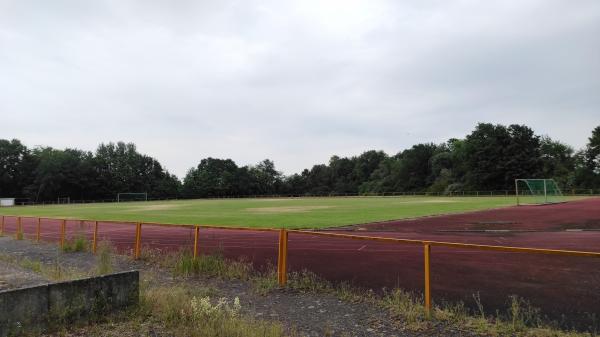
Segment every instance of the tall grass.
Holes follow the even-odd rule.
[[[435,304],[429,315],[425,312],[423,296],[400,289],[386,291],[381,295],[377,295],[372,290],[356,289],[346,283],[334,284],[323,279],[310,271],[290,272],[287,287],[300,292],[321,293],[329,293],[345,301],[370,303],[386,309],[403,323],[408,331],[423,331],[429,328],[433,328],[441,324],[461,330],[472,331],[488,336],[501,337],[505,336],[550,337],[595,337],[596,333],[593,326],[590,333],[560,330],[555,323],[544,321],[539,309],[534,307],[525,299],[512,295],[508,299],[508,309],[503,313],[498,311],[491,315],[486,315],[479,294],[473,296],[478,309],[475,313],[465,307],[463,302]],[[279,287],[276,278],[276,272],[274,269],[266,273],[252,278],[253,289],[260,294],[265,295]]]
[[[513,336],[542,337],[591,337],[596,336],[594,332],[589,333],[570,331],[564,331],[558,328],[551,322],[544,322],[539,309],[534,307],[525,299],[515,296],[510,296],[508,300],[508,308],[505,313],[498,311],[492,315],[486,315],[478,293],[474,296],[479,312],[473,313],[465,307],[464,303],[446,303],[435,305],[432,309],[430,317],[425,313],[422,296],[400,290],[395,290],[385,295],[380,301],[380,304],[405,321],[408,330],[422,330],[428,327],[432,327],[440,323],[493,337]]]
[[[67,240],[66,239],[62,248],[63,252],[85,252],[89,250],[89,243],[86,237],[82,235],[77,235],[77,236],[71,239]]]
[[[108,274],[114,271],[113,264],[113,259],[114,249],[112,245],[108,242],[101,241],[98,245],[96,251],[97,256],[96,257],[96,273],[100,275]]]
[[[201,275],[211,277],[218,277],[226,279],[235,279],[248,280],[253,272],[252,264],[246,261],[240,260],[231,260],[224,258],[221,254],[207,255],[199,255],[195,258],[190,251],[181,251],[167,257],[167,264],[171,265],[174,274],[178,276],[194,276]]]
[[[60,281],[72,279],[85,276],[85,273],[83,273],[67,268],[63,266],[58,255],[51,264],[45,264],[38,260],[26,258],[19,260],[14,260],[14,262],[23,268],[27,269],[35,273],[39,274],[48,279],[56,281]]]
[[[270,292],[275,289],[279,287],[276,269],[271,264],[262,272],[255,272],[251,278],[250,281],[252,289],[254,292],[260,295],[265,296]]]
[[[167,287],[150,288],[143,291],[140,302],[140,315],[159,322],[167,328],[176,336],[203,337],[234,337],[238,336],[257,337],[279,337],[288,336],[284,328],[280,323],[257,320],[242,314],[242,304],[238,298],[232,299],[220,298],[212,299],[206,289],[193,289],[180,286]]]

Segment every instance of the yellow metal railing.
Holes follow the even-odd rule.
[[[193,257],[197,256],[199,250],[200,228],[230,230],[278,232],[278,284],[284,287],[287,281],[288,241],[289,233],[354,240],[373,241],[392,244],[420,245],[424,248],[424,302],[425,310],[429,315],[432,300],[431,291],[431,254],[433,246],[446,247],[460,249],[466,249],[548,255],[600,258],[600,252],[532,248],[490,245],[461,243],[424,240],[405,239],[335,233],[319,231],[265,228],[235,227],[207,225],[190,225],[124,221],[114,220],[94,220],[24,217],[16,216],[16,238],[21,238],[23,233],[22,218],[29,218],[37,219],[36,226],[36,241],[40,241],[42,220],[49,220],[60,221],[60,247],[64,247],[66,236],[66,221],[78,221],[82,224],[86,222],[93,222],[94,226],[92,238],[92,252],[96,254],[99,224],[103,222],[108,223],[135,225],[135,241],[132,255],[136,259],[140,257],[142,245],[142,229],[144,225],[153,226],[192,228],[194,231]],[[0,236],[5,232],[5,216],[1,216],[0,221]]]

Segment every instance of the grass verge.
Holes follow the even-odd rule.
[[[345,283],[335,285],[308,271],[290,273],[288,280],[288,287],[295,290],[305,292],[319,292],[332,294],[343,300],[353,302],[367,302],[389,310],[392,315],[400,319],[409,331],[424,331],[442,324],[463,331],[471,331],[486,336],[500,337],[505,336],[532,337],[597,337],[597,323],[593,320],[588,332],[566,331],[559,328],[557,323],[543,319],[539,309],[534,307],[525,299],[515,296],[508,296],[508,309],[504,312],[497,311],[490,315],[485,314],[479,295],[475,293],[474,300],[479,310],[476,312],[470,311],[463,302],[435,304],[429,316],[425,311],[423,297],[419,295],[399,289],[384,291],[382,295],[376,294],[371,290],[363,290],[352,287]]]
[[[140,305],[134,316],[147,322],[152,322],[162,325],[175,336],[206,337],[227,337],[234,336],[263,337],[281,337],[289,335],[280,323],[258,320],[242,315],[242,304],[238,298],[231,299],[223,298],[211,298],[212,294],[211,289],[199,288],[190,288],[183,286],[149,288],[142,290]]]
[[[497,311],[493,314],[486,314],[478,294],[473,297],[478,310],[474,312],[466,307],[465,303],[443,303],[435,304],[429,316],[424,309],[422,296],[399,289],[385,291],[381,294],[377,294],[371,290],[364,290],[355,288],[346,283],[334,284],[323,279],[309,270],[289,272],[286,288],[301,292],[333,294],[342,300],[352,302],[367,302],[385,309],[404,323],[406,328],[413,331],[423,331],[441,324],[460,330],[474,332],[488,336],[559,337],[596,337],[597,322],[592,322],[588,332],[567,331],[560,329],[558,324],[544,319],[539,310],[523,299],[513,295],[508,298],[508,309],[503,312]],[[225,259],[220,255],[202,255],[196,258],[187,252],[180,252],[170,256],[166,263],[171,266],[175,275],[186,276],[203,275],[211,277],[221,277],[227,279],[240,279],[250,281],[255,292],[262,295],[266,295],[278,288],[276,268],[271,267],[262,272],[256,271],[249,262]]]

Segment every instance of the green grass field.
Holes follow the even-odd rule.
[[[107,203],[0,208],[0,215],[12,215],[104,220],[141,221],[180,224],[207,224],[251,227],[294,228],[321,228],[440,214],[456,213],[515,205],[515,197],[368,197],[334,198],[253,199],[187,200],[148,202]]]

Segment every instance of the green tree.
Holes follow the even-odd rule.
[[[7,197],[22,197],[25,195],[24,191],[25,187],[31,183],[33,178],[33,172],[37,164],[35,159],[25,145],[22,144],[19,140],[15,139],[10,140],[0,139],[0,196]]]
[[[282,173],[276,170],[274,162],[268,159],[265,159],[256,165],[248,168],[251,177],[254,179],[253,194],[265,195],[270,194],[278,194],[282,188],[283,180],[282,182],[283,177]]]
[[[93,156],[90,152],[86,152],[74,149],[59,150],[48,147],[44,148],[38,148],[33,151],[33,155],[37,158],[38,164],[33,173],[34,177],[33,183],[26,187],[27,192],[36,201],[44,201],[55,200],[59,197],[69,197],[72,199],[92,199],[96,197],[95,193],[97,189],[96,176],[92,162]]]
[[[131,143],[118,142],[116,143],[101,144],[96,151],[94,159],[94,166],[98,176],[98,184],[99,186],[98,195],[104,198],[114,198],[117,193],[126,192],[144,192],[148,193],[149,197],[173,197],[177,195],[180,183],[176,177],[164,170],[158,161],[151,157],[138,153],[135,144]]]
[[[597,189],[600,188],[600,125],[592,131],[592,135],[588,139],[588,143],[585,149],[578,152],[575,156],[575,166],[576,166],[574,175],[575,187],[586,189],[593,188]]]
[[[545,178],[552,178],[556,180],[559,185],[565,188],[573,188],[573,177],[575,165],[574,151],[572,147],[561,142],[553,140],[549,137],[545,137],[541,137],[540,144],[542,171],[541,176]]]
[[[472,133],[466,137],[464,144],[464,162],[466,171],[464,181],[468,188],[489,190],[508,189],[512,188],[515,179],[524,177],[533,178],[539,177],[542,167],[542,163],[540,159],[540,140],[531,129],[523,125],[510,125],[508,128],[502,125],[495,125],[487,123],[480,123]]]
[[[239,190],[238,183],[239,185],[238,166],[230,159],[218,159],[209,157],[201,160],[197,167],[189,170],[183,182],[183,192],[186,197],[217,197],[237,195]]]

